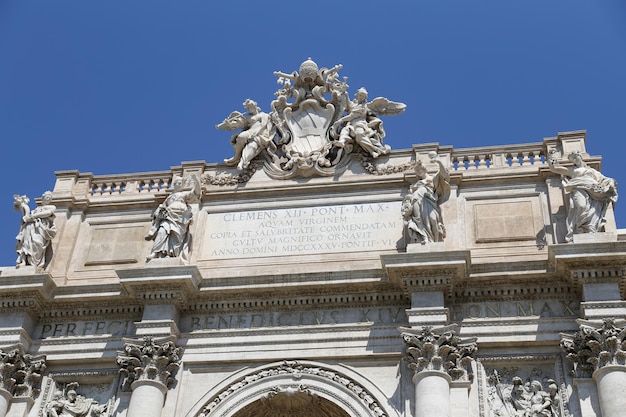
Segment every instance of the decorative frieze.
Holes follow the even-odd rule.
[[[448,374],[454,380],[467,380],[472,381],[474,376],[471,364],[474,355],[477,350],[476,338],[470,338],[462,339],[456,335],[456,324],[437,328],[426,326],[419,330],[401,327],[406,353],[403,359],[409,362],[409,366],[416,374],[423,371],[440,371]]]
[[[133,382],[141,380],[148,380],[158,382],[169,388],[174,383],[174,376],[180,365],[180,356],[182,353],[182,348],[178,347],[171,341],[167,340],[160,343],[149,336],[145,336],[142,341],[137,341],[137,343],[127,340],[123,352],[118,353],[117,363],[120,368],[120,372],[123,378],[123,388],[130,389]]]
[[[567,356],[573,363],[573,376],[580,378],[588,378],[592,376],[593,372],[609,365],[619,365],[626,366],[626,320],[605,319],[601,322],[579,319],[579,329],[574,335],[562,334],[561,347],[566,352]]]

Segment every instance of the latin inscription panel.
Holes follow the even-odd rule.
[[[401,202],[391,202],[327,206],[220,213],[208,213],[207,229],[201,259],[223,259],[245,257],[263,257],[302,254],[313,254],[394,249],[402,236],[403,223],[400,211]]]
[[[477,319],[525,317],[580,317],[580,303],[576,300],[547,300],[522,300],[503,302],[485,302],[454,304],[450,306],[450,317],[452,321],[460,321],[466,319]]]
[[[272,311],[245,313],[225,313],[185,316],[181,322],[181,329],[185,332],[191,332],[201,330],[222,330],[306,326],[343,324],[368,323],[379,325],[391,324],[406,325],[407,321],[405,308],[395,307],[380,307],[349,309],[323,310],[277,311]]]

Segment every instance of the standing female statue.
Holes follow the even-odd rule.
[[[416,162],[415,171],[419,179],[411,187],[402,204],[402,214],[405,220],[405,226],[407,234],[407,243],[417,243],[442,242],[446,234],[441,211],[440,205],[448,199],[450,194],[449,173],[437,156],[435,152],[428,153],[431,162],[436,162],[439,166],[438,172],[434,175],[430,175],[422,164],[422,160]]]
[[[20,229],[16,239],[16,251],[18,255],[16,262],[16,268],[25,265],[32,265],[41,268],[45,267],[50,260],[51,256],[49,243],[56,234],[57,230],[54,222],[56,206],[50,204],[52,197],[51,191],[47,191],[41,196],[42,205],[31,211],[29,205],[29,198],[26,196],[14,195],[14,206],[16,210],[21,210],[22,214]]]
[[[190,234],[188,229],[193,217],[192,210],[188,203],[200,199],[201,189],[200,182],[197,175],[193,174],[184,179],[179,176],[175,176],[172,182],[173,192],[157,207],[152,216],[153,220],[152,227],[145,237],[146,240],[154,240],[152,250],[146,261],[158,257],[181,257],[186,261],[190,248]],[[192,182],[192,189],[188,191],[182,190],[186,180]]]
[[[548,161],[550,170],[562,176],[563,187],[569,196],[566,224],[567,228],[566,241],[571,243],[574,234],[583,233],[594,233],[604,231],[606,221],[605,216],[609,204],[617,202],[617,184],[614,179],[606,177],[596,170],[586,165],[579,151],[573,151],[568,156],[568,160],[574,163],[573,167],[561,167],[556,158],[551,157]]]

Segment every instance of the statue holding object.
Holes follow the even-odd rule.
[[[568,155],[568,160],[574,164],[572,167],[562,167],[553,155],[548,160],[550,171],[561,175],[563,188],[568,195],[568,203],[566,224],[567,228],[566,241],[572,243],[574,234],[604,232],[606,221],[605,217],[608,205],[616,202],[618,198],[617,187],[617,182],[613,179],[605,176],[595,169],[586,165],[580,152],[575,150]]]
[[[152,216],[152,226],[144,239],[154,241],[151,252],[147,258],[147,262],[154,258],[175,257],[180,257],[187,262],[192,238],[189,232],[189,226],[193,218],[193,213],[189,203],[199,200],[201,196],[200,180],[194,173],[184,178],[176,175],[172,181],[173,192],[157,207]],[[184,186],[190,184],[191,190],[185,191]]]
[[[14,207],[16,211],[21,211],[22,215],[20,229],[16,238],[16,251],[18,255],[16,261],[16,267],[27,265],[31,265],[40,268],[44,268],[49,262],[52,256],[50,244],[57,232],[55,224],[55,214],[56,206],[51,204],[52,194],[50,191],[46,191],[41,197],[42,205],[31,211],[29,205],[30,199],[24,195],[14,195]]]
[[[435,151],[428,154],[431,162],[437,163],[439,168],[437,174],[430,175],[420,159],[416,162],[415,171],[419,179],[410,187],[409,192],[404,199],[401,208],[402,214],[404,218],[407,243],[419,243],[442,242],[445,237],[446,233],[440,206],[450,197],[450,177],[448,171],[438,157]]]

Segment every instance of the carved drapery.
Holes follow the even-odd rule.
[[[455,324],[435,329],[430,326],[425,326],[419,331],[412,329],[404,328],[402,334],[406,350],[406,354],[403,359],[407,361],[409,366],[416,374],[425,371],[440,371],[449,375],[453,381],[472,381],[474,376],[471,365],[473,356],[477,349],[476,338],[470,338],[462,339],[456,335]]]
[[[608,365],[626,365],[626,320],[605,319],[601,322],[579,319],[579,329],[574,335],[562,334],[561,346],[573,364],[573,376],[580,378],[591,378],[594,372]]]
[[[129,389],[132,383],[141,380],[148,380],[160,383],[169,388],[174,383],[174,376],[180,365],[180,356],[182,353],[182,348],[178,347],[171,341],[166,341],[160,344],[151,337],[145,336],[141,342],[136,344],[127,342],[123,352],[118,353],[117,363],[120,368],[120,372],[123,378],[123,387]]]
[[[79,383],[74,381],[69,383],[55,391],[49,401],[45,404],[44,408],[46,417],[108,417],[111,413],[111,408],[115,401],[115,398],[110,398],[106,404],[99,404],[95,399],[79,394]]]
[[[7,352],[0,350],[0,388],[5,390],[15,397],[34,397],[38,395],[41,387],[41,380],[46,368],[45,356],[39,356],[35,357],[29,354],[22,354],[18,349],[14,349]]]

